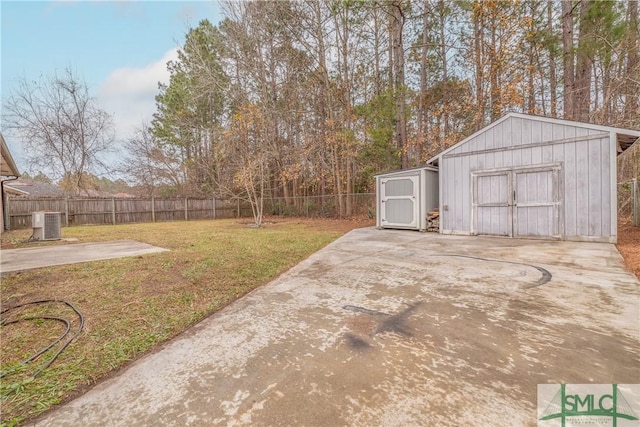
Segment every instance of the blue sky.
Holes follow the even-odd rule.
[[[100,107],[113,115],[118,139],[126,139],[143,120],[149,121],[155,109],[155,99],[158,81],[168,82],[167,61],[176,58],[176,49],[183,44],[185,33],[205,18],[218,25],[222,18],[221,8],[216,1],[46,1],[0,1],[1,30],[1,79],[0,93],[3,104],[20,79],[36,80],[43,75],[47,76],[70,68],[87,82],[91,94],[97,97]],[[21,171],[30,171],[19,142],[7,137],[8,145]]]

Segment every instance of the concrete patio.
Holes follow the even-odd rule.
[[[119,241],[70,244],[14,249],[8,249],[2,250],[2,255],[0,259],[0,274],[6,274],[20,271],[59,265],[71,264],[110,259],[167,251],[168,250],[144,243],[131,240],[122,240]]]

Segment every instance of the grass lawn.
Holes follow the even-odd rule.
[[[32,270],[2,277],[1,286],[2,310],[26,302],[48,298],[67,300],[84,315],[84,330],[40,376],[32,378],[33,373],[45,364],[51,352],[22,367],[20,363],[62,334],[67,326],[62,322],[45,317],[61,317],[69,320],[71,331],[78,329],[79,318],[70,308],[59,303],[48,303],[3,313],[3,323],[19,317],[38,316],[46,318],[1,326],[0,361],[2,373],[14,371],[0,379],[1,425],[7,427],[32,418],[53,406],[71,398],[161,342],[168,340],[205,317],[280,274],[351,229],[372,224],[371,221],[350,221],[290,219],[278,219],[259,229],[249,228],[245,220],[225,220],[103,226],[77,226],[63,229],[63,238],[77,238],[79,242],[89,242],[131,239],[166,248],[172,251],[141,256]],[[25,244],[32,230],[2,233],[2,248],[29,247],[51,243]]]

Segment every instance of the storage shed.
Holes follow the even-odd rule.
[[[616,243],[617,237],[617,203],[616,156],[635,142],[640,136],[640,131],[514,113],[510,113],[429,160],[427,165],[438,166],[440,173],[439,193],[440,197],[440,233],[447,234],[486,235],[526,238],[542,238]]]
[[[422,167],[418,168],[402,170],[376,175],[377,212],[376,221],[377,228],[391,228],[419,230],[424,231],[427,227],[427,213],[438,207],[438,169],[433,167]]]

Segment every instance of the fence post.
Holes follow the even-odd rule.
[[[240,218],[241,217],[240,204],[240,199],[237,199],[237,218]]]
[[[8,195],[5,197],[4,191],[0,196],[1,198],[2,196],[2,202],[5,207],[5,209],[1,212],[0,213],[2,216],[2,223],[6,229],[7,231],[11,230],[11,218],[9,204],[9,199]],[[0,231],[4,232],[4,228],[3,230],[0,230]]]
[[[152,222],[155,222],[155,199],[153,195],[151,198],[151,212]]]
[[[189,198],[185,197],[185,210],[184,214],[185,216],[185,221],[189,220],[188,219],[188,199]]]
[[[216,219],[216,200],[214,196],[212,200],[213,204],[212,207],[213,215],[213,219]]]
[[[65,224],[68,228],[69,224],[69,202],[68,197],[65,197]]]
[[[638,180],[634,178],[632,188],[633,192],[632,196],[633,200],[633,211],[632,220],[634,226],[640,226],[640,191],[638,184]]]
[[[115,202],[115,198],[112,198],[112,222],[114,226],[116,223],[116,215]]]

